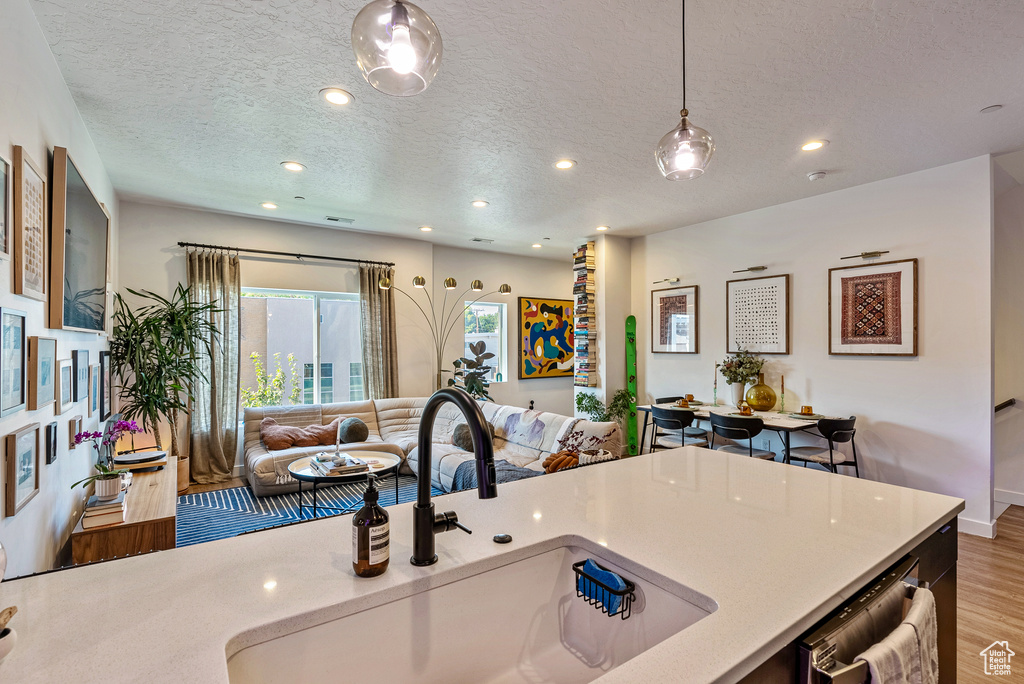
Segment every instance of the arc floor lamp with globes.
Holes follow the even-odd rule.
[[[436,389],[442,389],[442,369],[444,348],[455,325],[472,305],[493,294],[510,295],[513,289],[507,284],[501,284],[497,290],[478,295],[473,301],[460,307],[457,302],[463,301],[466,295],[471,292],[482,292],[484,288],[482,281],[473,279],[470,287],[454,300],[450,309],[447,305],[448,294],[459,286],[453,277],[446,277],[443,282],[445,293],[439,313],[435,308],[434,302],[426,288],[427,280],[422,276],[415,276],[412,281],[413,287],[424,292],[427,304],[427,310],[411,295],[395,285],[389,277],[382,277],[377,284],[381,289],[398,291],[415,304],[428,323],[434,348],[436,361]]]

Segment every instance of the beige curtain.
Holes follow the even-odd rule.
[[[198,483],[209,484],[223,482],[231,478],[236,454],[239,402],[239,366],[240,266],[237,254],[191,251],[188,255],[188,281],[191,299],[197,303],[215,303],[216,312],[211,315],[211,322],[220,333],[212,342],[213,355],[202,363],[206,380],[198,382],[191,415],[190,462],[191,479]]]
[[[394,279],[394,267],[375,264],[361,264],[359,269],[360,277],[360,299],[362,336],[363,340],[362,351],[364,382],[368,399],[379,399],[398,396],[397,349],[395,302],[393,289],[380,289],[378,283],[382,277]]]

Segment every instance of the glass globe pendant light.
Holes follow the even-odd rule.
[[[685,0],[682,0],[682,85],[683,107],[680,113],[681,119],[680,124],[661,139],[655,152],[660,171],[669,180],[688,180],[702,175],[712,156],[715,148],[713,139],[707,131],[690,123],[686,106],[685,49]]]
[[[373,0],[358,13],[352,25],[351,41],[360,71],[371,86],[384,93],[397,96],[412,96],[423,92],[430,84],[439,69],[443,50],[441,37],[437,27],[427,13],[417,6],[403,0]]]

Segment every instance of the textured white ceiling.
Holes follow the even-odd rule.
[[[687,8],[690,118],[714,135],[718,149],[704,177],[688,182],[668,182],[658,173],[652,149],[676,123],[679,103],[679,3],[675,0],[419,0],[442,31],[445,51],[440,73],[424,95],[393,98],[374,91],[359,75],[349,43],[350,25],[363,0],[30,0],[116,188],[123,194],[243,214],[266,215],[259,202],[278,202],[275,218],[325,225],[325,214],[355,218],[354,228],[466,246],[473,235],[495,239],[490,249],[563,258],[573,242],[604,223],[625,236],[652,233],[989,153],[1007,152],[1024,145],[1024,4],[1019,0],[690,0]],[[330,84],[353,92],[356,103],[341,109],[329,107],[316,94]],[[812,137],[832,140],[820,153],[802,153],[798,145]],[[280,169],[281,160],[300,160],[309,170],[297,176]],[[571,172],[555,171],[551,163],[564,156],[580,162]],[[808,183],[807,172],[828,170],[825,180]],[[998,102],[1005,108],[984,116],[978,110]],[[491,202],[483,211],[469,206],[478,197]],[[530,244],[546,236],[545,250],[530,250]],[[424,223],[436,228],[428,237],[416,229]]]

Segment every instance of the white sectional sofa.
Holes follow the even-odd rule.
[[[422,410],[427,398],[400,398],[302,406],[248,408],[244,409],[244,452],[245,474],[255,494],[261,496],[296,491],[299,484],[288,474],[287,465],[297,458],[323,450],[324,446],[300,447],[269,451],[260,438],[260,423],[267,416],[283,425],[301,427],[317,424],[326,426],[339,417],[357,417],[367,425],[370,434],[365,442],[343,444],[346,451],[377,450],[389,452],[403,458],[402,472],[416,474],[419,461],[417,438]],[[542,471],[542,461],[549,454],[567,448],[581,449],[602,448],[619,455],[622,447],[622,433],[617,423],[597,423],[556,414],[485,402],[480,405],[485,417],[495,428],[495,460],[506,460],[517,466]],[[457,466],[474,455],[451,444],[455,426],[466,421],[456,407],[450,404],[443,406],[434,423],[431,479],[434,486],[449,492]]]

